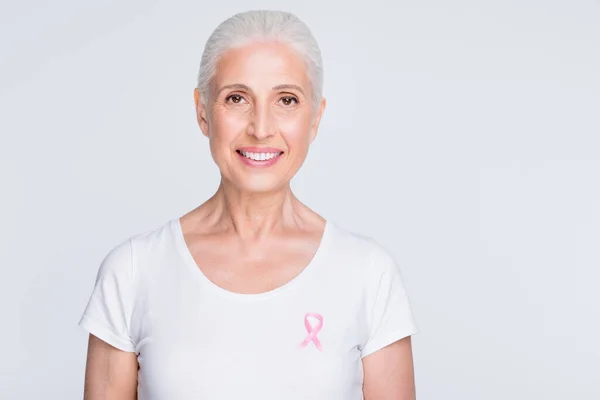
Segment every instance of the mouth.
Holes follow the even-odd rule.
[[[284,153],[282,152],[284,151],[270,152],[252,152],[248,151],[236,150],[238,154],[251,160],[258,161],[267,161],[279,156]]]
[[[239,155],[242,162],[247,165],[257,167],[265,167],[273,165],[280,159],[284,152],[278,149],[270,148],[242,148],[235,151]]]

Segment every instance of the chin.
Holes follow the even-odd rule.
[[[265,193],[278,191],[287,186],[287,182],[282,182],[281,180],[273,179],[267,179],[263,178],[261,179],[252,179],[249,181],[241,182],[237,182],[236,186],[239,190],[243,192],[256,193]]]

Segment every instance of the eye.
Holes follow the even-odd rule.
[[[225,99],[226,102],[230,102],[234,104],[238,104],[242,103],[243,100],[244,102],[244,98],[240,95],[236,94],[232,94],[228,96]]]
[[[285,96],[280,99],[280,102],[285,106],[290,106],[296,104],[300,103],[299,102],[297,98],[292,96]]]

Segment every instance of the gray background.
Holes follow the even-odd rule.
[[[70,1],[1,2],[0,14],[0,177],[2,182],[0,284],[1,322],[0,399],[78,399],[82,394],[87,335],[76,325],[87,301],[101,259],[117,243],[132,234],[152,228],[197,206],[215,191],[219,176],[195,121],[192,92],[204,42],[219,22],[236,12],[252,8],[277,8],[293,11],[308,23],[321,44],[325,65],[325,93],[329,104],[317,139],[293,186],[299,197],[322,215],[352,230],[372,236],[390,248],[400,262],[421,333],[414,337],[418,399],[494,400],[517,399],[600,399],[600,272],[600,120],[600,4],[596,1],[423,1],[413,2],[281,1]]]

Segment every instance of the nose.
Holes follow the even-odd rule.
[[[247,133],[255,137],[260,140],[276,135],[276,124],[272,109],[269,104],[263,104],[261,105],[256,105],[252,113],[248,126]]]

